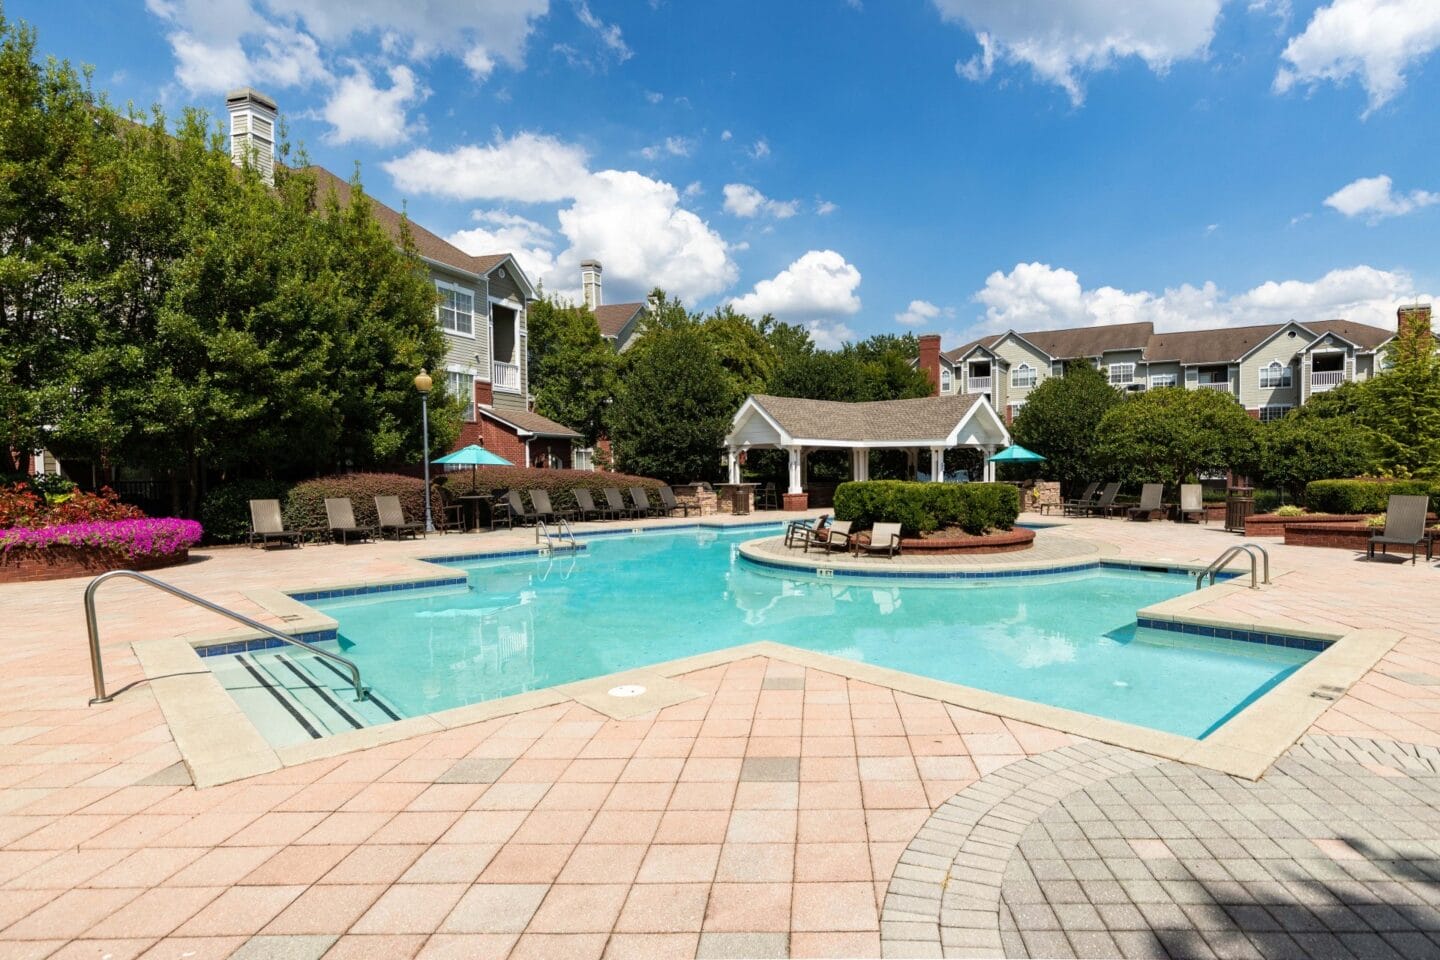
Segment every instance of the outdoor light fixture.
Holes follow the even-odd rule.
[[[432,517],[428,441],[428,395],[433,387],[433,380],[424,367],[414,379],[414,385],[421,397],[422,403],[422,456],[424,483],[425,528],[427,534],[434,531]]]

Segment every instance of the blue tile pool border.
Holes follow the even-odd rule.
[[[1318,653],[1329,647],[1336,641],[1239,628],[1230,628],[1177,621],[1138,617],[1137,627],[1206,638],[1224,639],[1284,648],[1295,649]]]
[[[410,581],[388,584],[376,584],[345,588],[292,591],[286,591],[286,595],[299,602],[322,600],[424,589],[468,585],[468,578],[464,576],[451,576],[415,581]]]
[[[210,644],[194,648],[197,655],[203,658],[278,648],[291,645],[276,638],[266,636],[247,640]],[[293,635],[296,639],[309,643],[320,643],[338,640],[337,629],[331,629],[305,632]]]

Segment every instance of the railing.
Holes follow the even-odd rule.
[[[107,703],[113,701],[113,695],[106,694],[100,647],[98,624],[94,598],[99,586],[109,580],[123,577],[145,583],[171,595],[235,621],[285,643],[303,648],[322,658],[343,666],[347,670],[354,688],[356,703],[367,699],[368,691],[363,685],[358,666],[349,659],[288,635],[260,622],[218,605],[158,579],[131,570],[116,570],[102,574],[90,582],[83,594],[92,665],[92,673],[96,694],[89,704]]]
[[[978,377],[970,376],[967,381],[967,392],[972,393],[978,393],[987,392],[991,389],[992,377]]]
[[[1342,369],[1332,371],[1312,371],[1310,383],[1312,392],[1324,392],[1334,388],[1345,381],[1345,373]]]
[[[1196,590],[1200,590],[1207,575],[1211,586],[1215,583],[1219,572],[1233,559],[1237,558],[1242,553],[1248,556],[1250,563],[1251,589],[1259,589],[1259,581],[1257,575],[1257,562],[1263,559],[1263,584],[1270,585],[1270,573],[1268,551],[1260,544],[1242,543],[1231,546],[1206,568],[1196,574]]]
[[[535,535],[536,543],[539,544],[543,537],[545,550],[553,550],[557,538],[562,546],[567,545],[572,548],[577,548],[578,544],[568,521],[565,517],[561,516],[556,519],[556,533],[553,538],[549,528],[545,521],[537,518],[535,526]]]
[[[518,365],[499,361],[492,361],[492,385],[494,389],[515,392],[520,391],[520,369]]]
[[[1198,389],[1205,389],[1218,391],[1227,393],[1231,393],[1231,385],[1229,381],[1197,381],[1196,385]]]

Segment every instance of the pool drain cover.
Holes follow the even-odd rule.
[[[624,698],[635,697],[645,693],[646,687],[636,684],[627,684],[611,688],[608,692],[609,696]]]

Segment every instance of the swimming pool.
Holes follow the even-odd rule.
[[[767,531],[692,528],[590,539],[584,551],[444,564],[467,572],[466,586],[308,601],[339,622],[339,639],[328,644],[356,662],[378,698],[374,704],[348,704],[343,679],[323,661],[289,648],[206,659],[269,740],[279,745],[342,729],[489,700],[763,639],[1195,738],[1205,735],[1314,656],[1315,652],[1136,627],[1136,610],[1193,589],[1188,576],[1102,566],[1065,574],[994,580],[908,582],[895,580],[811,577],[754,566],[737,555],[734,546]],[[353,717],[336,723],[281,704],[271,684],[313,703],[318,716],[327,694]]]

